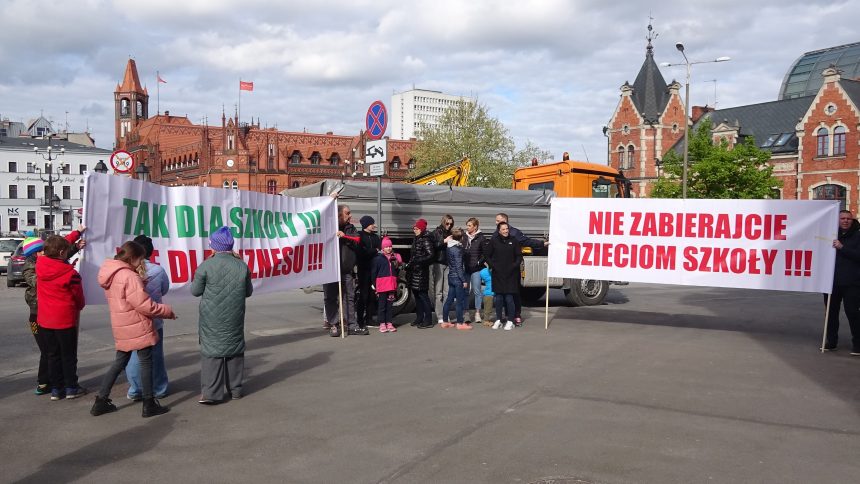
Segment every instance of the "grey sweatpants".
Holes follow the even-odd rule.
[[[209,357],[201,356],[201,398],[217,401],[226,400],[226,392],[229,392],[234,399],[242,396],[242,383],[244,375],[244,354],[231,357]]]
[[[351,328],[357,327],[356,319],[355,296],[355,276],[351,273],[341,275],[342,292],[344,309],[343,312],[346,327]],[[324,310],[325,316],[330,325],[340,325],[340,312],[338,304],[338,282],[323,284],[324,300]]]

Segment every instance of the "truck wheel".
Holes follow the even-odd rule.
[[[524,305],[530,306],[537,305],[539,300],[545,295],[545,288],[541,287],[521,287],[520,290],[521,299]]]
[[[414,312],[415,308],[415,301],[411,291],[404,281],[398,281],[397,290],[395,294],[395,300],[392,309],[392,316]]]
[[[573,306],[592,306],[602,304],[609,288],[609,281],[593,280],[571,279],[568,281],[570,288],[564,290],[567,302]]]

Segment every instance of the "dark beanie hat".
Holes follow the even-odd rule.
[[[221,227],[210,235],[210,246],[214,251],[223,252],[232,250],[234,242],[233,236],[227,227]]]
[[[154,251],[152,240],[150,237],[143,235],[139,235],[132,240],[137,243],[143,247],[145,251],[145,258],[149,259]]]
[[[362,227],[362,228],[366,228],[370,226],[371,225],[375,224],[375,221],[372,216],[366,215],[362,217],[361,216],[360,223]]]

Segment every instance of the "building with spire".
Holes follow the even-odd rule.
[[[607,154],[610,166],[620,170],[633,182],[632,191],[635,195],[643,197],[649,194],[653,183],[659,175],[659,162],[665,152],[684,136],[685,122],[684,102],[679,94],[680,84],[673,80],[671,84],[666,83],[654,59],[652,40],[657,38],[649,24],[645,59],[632,85],[626,81],[620,88],[620,99],[605,129],[607,140]]]
[[[123,149],[133,154],[136,164],[142,163],[148,168],[151,182],[172,186],[206,186],[248,190],[275,194],[287,188],[293,188],[325,179],[336,178],[364,169],[354,162],[364,159],[366,138],[362,132],[357,135],[342,135],[281,131],[274,128],[261,128],[260,121],[241,122],[237,111],[230,117],[223,109],[219,126],[192,123],[187,116],[173,116],[168,110],[149,117],[149,97],[146,87],[141,85],[135,61],[129,58],[122,81],[115,90],[116,149]],[[403,140],[388,140],[385,181],[403,180],[414,165],[410,154],[415,141]]]

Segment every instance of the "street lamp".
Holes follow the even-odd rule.
[[[690,117],[689,113],[690,109],[689,100],[691,72],[691,66],[695,64],[713,63],[729,61],[732,58],[724,56],[711,60],[690,62],[685,53],[685,49],[683,43],[676,43],[676,48],[682,55],[684,59],[684,63],[661,63],[661,66],[666,67],[684,65],[686,69],[685,104],[684,148],[684,152],[682,178],[682,198],[687,198],[688,175],[689,137]]]
[[[59,199],[54,192],[54,182],[58,182],[61,178],[61,172],[54,179],[53,166],[54,161],[65,154],[65,149],[62,147],[58,153],[54,151],[51,143],[52,139],[49,135],[48,140],[48,146],[44,152],[40,151],[38,147],[34,147],[34,153],[40,155],[43,159],[47,161],[47,180],[43,175],[44,173],[40,167],[36,167],[36,170],[39,174],[39,178],[44,182],[48,183],[48,190],[49,194],[45,197],[45,202],[49,208],[49,222],[50,226],[46,226],[45,229],[48,234],[54,234],[54,218],[53,214],[54,202],[55,197]],[[63,161],[60,164],[61,171],[65,164]]]
[[[145,182],[148,182],[150,178],[150,173],[148,168],[142,163],[140,163],[135,171],[137,178],[138,179]]]
[[[108,172],[108,168],[104,162],[102,161],[104,160],[99,160],[99,162],[94,166],[93,170],[98,173],[102,174],[106,174]]]

